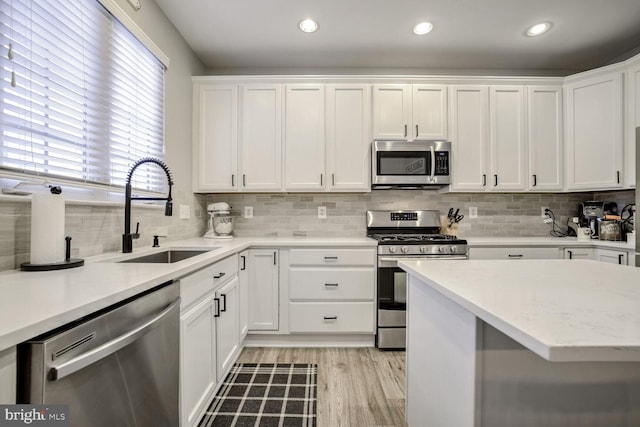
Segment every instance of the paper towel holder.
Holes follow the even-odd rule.
[[[20,270],[25,271],[45,271],[60,270],[72,268],[79,267],[84,265],[84,259],[70,258],[71,250],[70,242],[73,239],[69,236],[65,236],[65,260],[60,262],[41,264],[34,264],[26,262],[20,265]]]

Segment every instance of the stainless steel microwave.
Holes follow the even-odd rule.
[[[440,187],[451,183],[451,141],[387,141],[375,140],[372,145],[372,189],[380,189],[400,187],[411,188]]]

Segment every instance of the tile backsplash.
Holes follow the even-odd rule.
[[[124,219],[124,206],[103,206],[83,205],[67,203],[65,207],[65,235],[71,236],[72,257],[82,258],[103,253],[121,250]],[[204,233],[206,224],[206,208],[204,196],[179,191],[174,196],[174,217],[164,217],[164,205],[157,207],[141,207],[136,203],[132,203],[132,231],[135,231],[135,222],[140,222],[140,239],[134,241],[134,248],[151,247],[153,234],[167,235],[167,239],[161,239],[161,245],[167,241],[178,240],[200,236]],[[0,200],[0,270],[7,270],[19,268],[20,264],[29,261],[31,212],[31,203],[27,200],[13,200]],[[179,205],[190,205],[191,220],[179,219]]]
[[[635,190],[593,193],[442,193],[425,190],[379,190],[364,194],[342,194],[338,193],[324,194],[212,194],[207,196],[207,203],[227,201],[235,214],[235,234],[239,236],[289,236],[296,235],[319,236],[365,236],[365,210],[424,209],[437,209],[445,216],[450,208],[458,209],[466,216],[459,225],[459,233],[462,237],[483,236],[548,236],[552,226],[543,222],[540,208],[545,205],[553,211],[558,227],[566,229],[567,217],[575,215],[581,202],[589,200],[615,201],[620,212],[626,204],[635,203]],[[254,218],[250,219],[242,218],[244,206],[252,206]],[[327,219],[317,219],[317,206],[325,206],[327,210]],[[478,207],[478,219],[468,218],[469,207]]]
[[[168,234],[167,239],[161,239],[161,246],[167,242],[200,236],[205,232],[207,221],[206,204],[219,201],[230,202],[235,214],[235,234],[239,236],[290,236],[294,235],[359,237],[365,235],[365,211],[377,209],[437,209],[444,216],[450,207],[458,209],[466,216],[459,225],[459,233],[462,237],[485,236],[547,236],[552,227],[540,218],[540,206],[548,206],[553,210],[559,227],[566,227],[567,218],[574,215],[580,203],[587,200],[616,201],[619,211],[627,204],[634,203],[635,191],[631,190],[597,193],[565,193],[561,194],[531,193],[507,193],[503,194],[457,193],[440,194],[434,191],[410,190],[385,190],[362,194],[342,193],[320,194],[216,194],[202,195],[180,192],[174,196],[174,217],[164,217],[162,208],[142,208],[133,204],[132,223],[140,222],[141,239],[134,241],[134,248],[151,247],[153,234]],[[120,251],[124,217],[122,206],[93,206],[66,204],[65,234],[72,237],[72,256],[82,258],[107,252]],[[28,201],[5,200],[0,200],[0,271],[18,268],[21,263],[29,261],[31,205]],[[190,205],[192,219],[184,220],[179,218],[180,204]],[[252,206],[255,213],[252,219],[242,218],[244,206]],[[327,219],[317,219],[317,206],[326,206]],[[470,219],[467,213],[472,206],[478,207],[478,219]]]

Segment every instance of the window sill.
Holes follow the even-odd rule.
[[[65,199],[65,205],[87,206],[110,207],[124,207],[124,200],[120,201],[102,200]],[[0,194],[0,203],[5,202],[31,202],[31,195],[18,195]],[[150,202],[146,203],[142,202],[132,202],[132,208],[159,209],[165,209],[165,203],[154,203]]]

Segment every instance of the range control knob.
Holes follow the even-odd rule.
[[[457,247],[453,245],[450,248],[450,252],[453,253],[457,253]]]
[[[428,248],[425,246],[421,246],[420,248],[420,252],[423,253],[427,253]]]
[[[439,248],[439,252],[445,254],[443,253],[447,253],[447,246],[440,246]]]
[[[405,246],[404,245],[401,249],[401,252],[404,253],[408,253],[409,251],[409,247]]]
[[[389,250],[390,253],[396,253],[397,249],[395,246],[389,246],[388,250]]]

